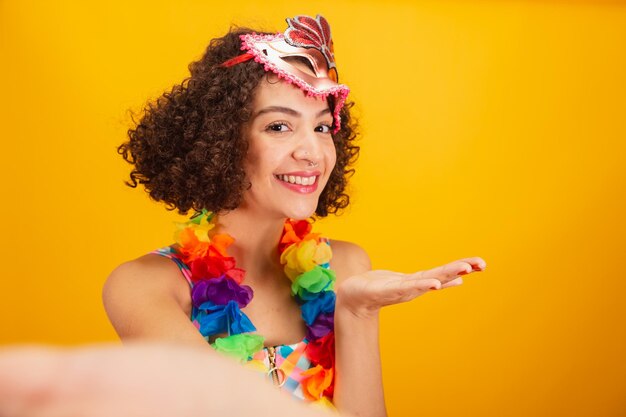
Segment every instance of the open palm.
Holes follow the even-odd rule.
[[[429,291],[460,285],[463,281],[462,275],[485,270],[486,264],[481,257],[473,257],[458,260],[429,270],[421,271],[411,274],[407,274],[384,270],[374,270],[348,278],[337,287],[337,296],[342,305],[356,314],[375,311],[384,306],[406,302],[411,300]]]

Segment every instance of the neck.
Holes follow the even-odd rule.
[[[283,231],[285,218],[266,218],[250,213],[244,208],[239,208],[218,216],[214,233],[226,233],[232,236],[236,241],[229,248],[229,254],[235,258],[238,266],[248,271],[280,268],[278,249],[278,243]]]

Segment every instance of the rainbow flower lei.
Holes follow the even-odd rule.
[[[175,248],[178,255],[189,268],[193,285],[191,295],[196,327],[208,341],[210,336],[226,333],[227,337],[218,337],[211,345],[217,350],[244,362],[250,360],[253,355],[263,349],[265,339],[260,335],[252,334],[256,329],[242,309],[253,299],[253,288],[243,284],[246,271],[236,267],[235,259],[227,254],[227,248],[235,241],[229,234],[215,234],[209,237],[209,231],[215,227],[215,214],[204,210],[195,214],[188,222],[179,224],[175,237],[177,244]],[[332,398],[334,389],[334,320],[335,298],[334,287],[335,273],[328,267],[332,254],[328,241],[311,231],[312,227],[308,220],[296,221],[287,219],[278,247],[285,273],[292,283],[291,290],[301,308],[301,313],[307,327],[307,345],[304,353],[313,366],[302,373],[302,390],[308,400],[317,401],[326,397]]]

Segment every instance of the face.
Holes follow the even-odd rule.
[[[297,87],[274,77],[268,79],[264,76],[255,93],[251,119],[244,129],[244,135],[248,141],[249,147],[245,163],[245,170],[252,187],[244,193],[243,205],[266,216],[299,219],[309,218],[315,211],[320,195],[327,183],[336,161],[336,151],[331,133],[333,121],[332,113],[326,100],[308,96]]]

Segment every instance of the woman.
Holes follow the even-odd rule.
[[[299,398],[335,406],[339,411],[362,416],[385,416],[378,341],[378,313],[382,306],[408,301],[428,291],[461,284],[461,275],[486,268],[481,258],[467,258],[430,270],[408,275],[387,271],[371,271],[369,258],[363,249],[352,243],[321,238],[311,231],[310,216],[322,217],[347,207],[350,198],[343,192],[359,150],[355,143],[355,127],[345,100],[349,89],[338,81],[329,26],[322,16],[287,19],[288,27],[284,34],[254,34],[242,28],[212,41],[202,59],[190,65],[191,77],[148,107],[144,115],[119,150],[126,160],[134,164],[130,186],[144,185],[151,197],[185,213],[192,208],[197,213],[177,231],[177,243],[121,265],[111,274],[104,288],[104,303],[112,323],[123,340],[148,339],[212,347],[266,372],[273,382]]]

